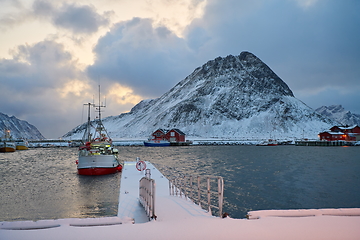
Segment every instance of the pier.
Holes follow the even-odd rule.
[[[355,146],[353,142],[341,141],[296,141],[295,144],[297,146]]]

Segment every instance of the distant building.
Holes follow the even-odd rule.
[[[181,130],[177,129],[173,129],[169,130],[166,134],[166,138],[167,138],[169,142],[185,142],[185,132],[184,134]]]
[[[164,129],[158,129],[154,132],[152,134],[152,139],[156,141],[160,141],[163,140],[171,142],[185,142],[185,133],[184,133],[180,130],[175,128],[170,130]]]
[[[360,127],[356,125],[351,127],[345,126],[335,126],[331,128],[330,127],[330,131],[323,132],[318,135],[320,139],[320,140],[331,141],[360,141]]]

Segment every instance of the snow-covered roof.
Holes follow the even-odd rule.
[[[355,128],[356,127],[358,126],[356,125],[354,125],[350,127],[346,127],[340,126],[337,128],[344,130],[350,130]]]
[[[344,135],[344,133],[342,132],[338,132],[326,131],[319,134],[328,133],[332,135]]]

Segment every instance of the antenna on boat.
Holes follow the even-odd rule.
[[[106,103],[105,106],[102,102],[101,104],[100,88],[100,84],[99,87],[99,95],[98,106],[95,106],[98,113],[98,117],[101,122],[101,109],[102,107],[106,107]]]
[[[94,108],[95,104],[88,103],[83,105],[88,105],[88,116],[86,128],[83,136],[83,141],[88,142],[91,140],[90,125],[91,127],[90,111],[90,107],[93,106]]]
[[[102,103],[101,104],[100,86],[99,84],[99,95],[98,106],[95,106],[96,110],[98,113],[97,125],[96,129],[97,127],[97,132],[98,132],[101,137],[102,135],[103,130],[108,137],[109,137],[109,135],[107,131],[103,125],[101,115],[101,108],[103,108],[107,106]]]

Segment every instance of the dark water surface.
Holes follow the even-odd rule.
[[[225,182],[225,196],[224,211],[228,212],[233,218],[244,218],[249,210],[280,209],[360,207],[360,147],[316,147],[282,146],[189,146],[187,147],[168,147],[158,148],[136,147],[118,147],[122,161],[133,161],[137,157],[147,161],[174,169],[184,174],[193,175],[218,175],[223,177]],[[54,219],[59,218],[113,216],[117,214],[119,190],[121,174],[115,174],[103,176],[78,176],[76,170],[77,148],[39,148],[11,153],[0,153],[0,221]]]

